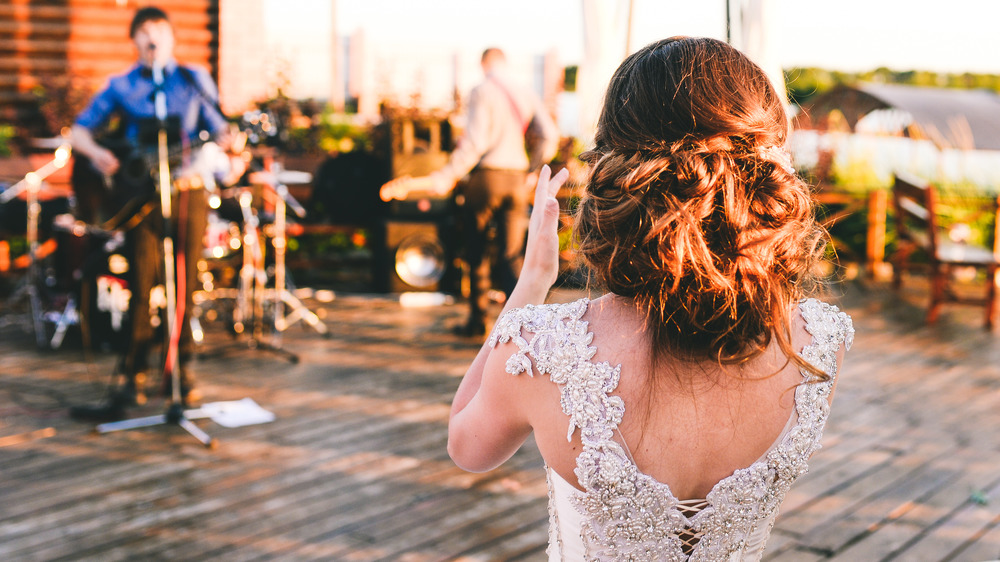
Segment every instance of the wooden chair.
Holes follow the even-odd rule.
[[[896,214],[897,249],[890,259],[894,266],[893,285],[897,291],[901,286],[903,271],[926,267],[929,271],[929,279],[931,286],[931,301],[926,320],[929,325],[937,321],[942,303],[952,302],[985,306],[986,310],[985,328],[991,331],[996,316],[998,272],[1000,265],[1000,223],[996,220],[1000,215],[1000,198],[993,200],[990,210],[994,218],[994,241],[992,249],[962,242],[953,242],[942,230],[937,209],[937,196],[933,187],[925,181],[898,173],[894,178],[893,197]],[[951,270],[956,267],[973,267],[979,270],[986,270],[986,298],[975,298],[956,294],[950,287]],[[927,265],[913,264],[910,259],[917,252],[926,255]]]

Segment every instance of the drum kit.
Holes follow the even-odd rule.
[[[329,332],[325,324],[295,296],[285,264],[287,241],[288,209],[300,218],[305,218],[306,210],[288,191],[287,183],[309,183],[312,175],[305,172],[284,171],[278,163],[270,163],[267,170],[250,173],[248,186],[231,187],[210,198],[210,209],[205,238],[204,260],[201,278],[204,291],[196,300],[204,310],[207,303],[229,302],[231,329],[234,334],[248,336],[247,345],[251,348],[278,352],[294,363],[299,359],[279,346],[281,333],[300,320],[322,335],[328,337]],[[234,258],[240,261],[237,275],[222,275],[235,278],[234,287],[219,287],[212,269],[218,271],[218,266],[233,262]],[[270,237],[273,257],[269,267],[266,258],[266,241]],[[270,328],[271,342],[265,340],[264,328]]]
[[[54,244],[42,244],[39,239],[39,227],[42,205],[40,194],[45,179],[66,165],[70,157],[70,148],[66,143],[57,149],[52,160],[45,164],[40,168],[25,175],[23,179],[4,189],[0,195],[0,206],[12,205],[19,198],[23,199],[26,216],[25,227],[27,255],[24,265],[25,275],[7,302],[7,308],[15,308],[17,304],[27,301],[27,318],[33,328],[39,348],[47,347],[48,342],[45,336],[43,298],[45,294],[41,282],[41,260],[44,256],[52,254]],[[14,221],[6,220],[8,224]]]
[[[60,144],[51,161],[5,189],[0,183],[0,210],[7,236],[20,237],[11,227],[20,221],[8,219],[23,207],[26,254],[13,261],[13,269],[25,271],[0,312],[0,325],[21,324],[34,334],[38,349],[55,349],[61,347],[70,328],[78,325],[84,349],[97,348],[122,352],[128,344],[130,284],[128,258],[124,251],[122,230],[107,230],[78,219],[73,213],[73,197],[52,203],[39,201],[46,177],[66,165],[71,155],[68,144]],[[325,324],[297,298],[284,262],[289,211],[302,218],[306,211],[288,192],[287,184],[311,182],[311,173],[282,170],[276,163],[263,170],[248,174],[246,184],[217,190],[208,197],[209,211],[195,297],[196,309],[191,321],[196,343],[202,343],[202,319],[220,319],[229,323],[230,332],[249,348],[276,351],[297,362],[297,356],[280,348],[281,333],[300,320],[323,336],[330,336]],[[0,251],[9,250],[6,263],[0,254],[0,265],[10,266],[9,247],[5,240]],[[227,270],[238,269],[238,274],[226,275]]]

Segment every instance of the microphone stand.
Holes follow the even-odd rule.
[[[180,426],[208,448],[214,448],[217,442],[189,419],[207,417],[198,410],[186,415],[182,401],[180,374],[178,363],[178,347],[181,324],[176,317],[177,306],[174,235],[171,225],[172,211],[172,189],[169,163],[166,98],[163,89],[163,66],[155,61],[152,70],[154,85],[154,109],[159,126],[158,135],[158,184],[163,222],[163,243],[166,304],[166,319],[164,326],[167,336],[164,371],[171,379],[171,402],[165,414],[101,424],[96,427],[96,431],[101,434],[114,431],[166,424],[174,424]]]

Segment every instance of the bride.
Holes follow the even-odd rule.
[[[549,557],[553,560],[759,560],[783,498],[820,443],[840,365],[854,335],[849,316],[808,295],[816,283],[812,275],[824,244],[824,234],[814,221],[809,189],[794,173],[784,147],[789,126],[783,103],[760,68],[727,44],[713,39],[675,37],[651,44],[625,59],[610,81],[592,150],[582,156],[592,167],[574,229],[578,249],[603,297],[564,304],[543,304],[558,271],[558,205],[554,195],[568,175],[543,170],[537,186],[524,265],[518,283],[490,337],[462,380],[451,409],[448,450],[455,463],[470,471],[487,471],[506,461],[533,432],[546,466],[550,500]]]

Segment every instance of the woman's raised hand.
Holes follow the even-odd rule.
[[[555,195],[568,178],[569,172],[564,168],[552,178],[550,168],[546,165],[541,169],[536,186],[534,204],[530,217],[524,261],[519,280],[519,284],[523,281],[547,292],[557,279],[559,262],[559,240],[558,236],[559,214],[559,205]]]

